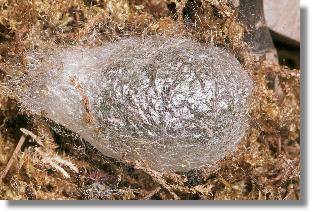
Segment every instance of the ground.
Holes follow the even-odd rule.
[[[15,148],[23,135],[19,128],[25,128],[33,134],[26,139],[7,173],[3,175],[0,184],[0,199],[174,199],[243,200],[247,199],[260,200],[299,200],[300,196],[300,70],[292,70],[277,64],[273,65],[264,59],[257,61],[242,38],[247,29],[238,21],[234,6],[224,0],[215,1],[183,0],[154,0],[150,1],[138,0],[72,0],[66,1],[38,0],[30,1],[0,0],[0,170],[4,170],[12,156]],[[235,151],[217,164],[217,169],[213,172],[203,169],[190,171],[186,173],[158,173],[138,162],[121,162],[104,156],[81,139],[56,133],[42,118],[32,116],[26,111],[21,111],[15,95],[9,89],[6,83],[9,79],[27,74],[25,52],[36,47],[61,47],[71,45],[100,45],[104,42],[115,40],[123,36],[149,36],[154,34],[169,36],[187,36],[202,42],[212,42],[231,51],[239,60],[254,82],[254,89],[250,104],[250,129]],[[55,166],[55,158],[66,161],[67,165]]]

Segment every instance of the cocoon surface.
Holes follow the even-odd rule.
[[[145,40],[130,38],[122,40],[99,47],[89,48],[77,47],[35,51],[28,54],[29,64],[29,73],[22,80],[22,86],[17,91],[22,107],[34,114],[43,116],[63,126],[79,135],[98,149],[105,155],[119,159],[143,161],[152,168],[159,171],[183,171],[213,165],[228,153],[234,151],[237,144],[244,135],[248,125],[248,98],[252,89],[252,82],[235,57],[218,47],[207,46],[186,38],[172,38],[152,37]]]

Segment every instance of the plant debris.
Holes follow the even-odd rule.
[[[237,19],[237,10],[234,1],[220,0],[195,1],[185,0],[152,1],[132,0],[100,0],[88,1],[80,0],[58,1],[35,1],[0,0],[0,170],[4,170],[11,158],[21,136],[20,128],[24,128],[41,138],[45,151],[51,157],[61,158],[78,168],[78,174],[67,166],[61,167],[70,176],[66,179],[61,172],[55,171],[55,167],[43,163],[40,154],[36,154],[37,143],[24,143],[14,162],[0,184],[0,199],[6,199],[127,199],[167,199],[250,200],[297,200],[301,198],[300,193],[300,70],[294,70],[275,64],[268,63],[265,59],[258,61],[243,40],[244,34],[248,29]],[[187,37],[202,43],[209,43],[226,49],[236,57],[252,79],[254,88],[250,108],[250,126],[246,135],[239,144],[235,152],[218,162],[217,169],[211,171],[203,169],[186,172],[174,172],[154,173],[142,164],[125,163],[105,156],[81,139],[73,137],[71,132],[61,134],[40,118],[31,116],[19,108],[15,95],[6,84],[11,80],[27,74],[27,53],[30,49],[66,47],[80,45],[97,46],[131,36],[149,37],[153,35],[172,36],[177,35]]]

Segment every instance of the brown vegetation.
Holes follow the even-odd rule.
[[[184,0],[152,1],[134,0],[70,0],[66,1],[38,0],[28,1],[0,0],[0,84],[0,138],[0,171],[6,167],[22,134],[19,128],[26,128],[42,139],[43,146],[33,142],[29,135],[8,172],[0,183],[0,199],[204,199],[215,200],[238,199],[276,199],[295,200],[300,198],[300,71],[266,63],[266,61],[257,62],[242,39],[246,28],[237,21],[235,8],[225,0],[190,1]],[[52,131],[43,120],[29,116],[19,109],[13,93],[8,91],[5,83],[8,79],[27,73],[25,53],[28,49],[47,46],[55,47],[79,44],[84,45],[96,45],[130,35],[145,37],[153,34],[161,34],[170,36],[181,35],[191,37],[202,42],[212,42],[229,50],[239,59],[254,81],[254,93],[250,110],[251,127],[236,152],[218,163],[218,169],[211,173],[204,170],[193,170],[186,173],[158,173],[139,163],[124,163],[105,157],[87,143],[76,138],[61,136]],[[69,175],[70,179],[65,179],[63,171]],[[89,102],[85,99],[87,114]],[[75,173],[73,165],[80,171]]]

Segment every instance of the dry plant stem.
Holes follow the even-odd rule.
[[[17,155],[19,152],[21,148],[24,143],[26,138],[24,134],[23,134],[20,139],[8,163],[4,170],[2,171],[0,177],[0,181],[2,181],[4,179],[12,165],[14,160],[16,159]]]
[[[150,199],[161,190],[161,187],[158,187],[152,191],[143,198],[145,200],[149,200]]]
[[[43,162],[46,163],[50,164],[51,166],[57,170],[62,173],[65,178],[70,178],[70,176],[65,170],[52,160],[53,159],[47,156],[45,158],[43,155]]]
[[[149,168],[144,166],[141,165],[143,164],[137,163],[136,162],[135,167],[136,169],[141,170],[152,178],[153,181],[159,184],[162,188],[166,190],[174,200],[178,200],[180,199],[176,193],[173,190],[169,184],[165,181],[160,173]]]
[[[80,172],[79,171],[77,167],[72,163],[69,161],[67,161],[57,156],[53,157],[49,156],[47,153],[43,152],[40,148],[36,148],[36,150],[41,156],[43,160],[41,160],[45,163],[49,164],[54,168],[60,172],[62,173],[65,178],[70,178],[70,175],[59,165],[58,164],[64,165],[68,167],[73,171],[76,173]]]
[[[27,135],[34,139],[40,146],[44,146],[40,138],[36,135],[30,131],[24,128],[19,129],[22,131],[24,135]]]
[[[8,119],[9,118],[5,117],[1,125],[0,124],[0,128],[4,127],[6,122]]]

